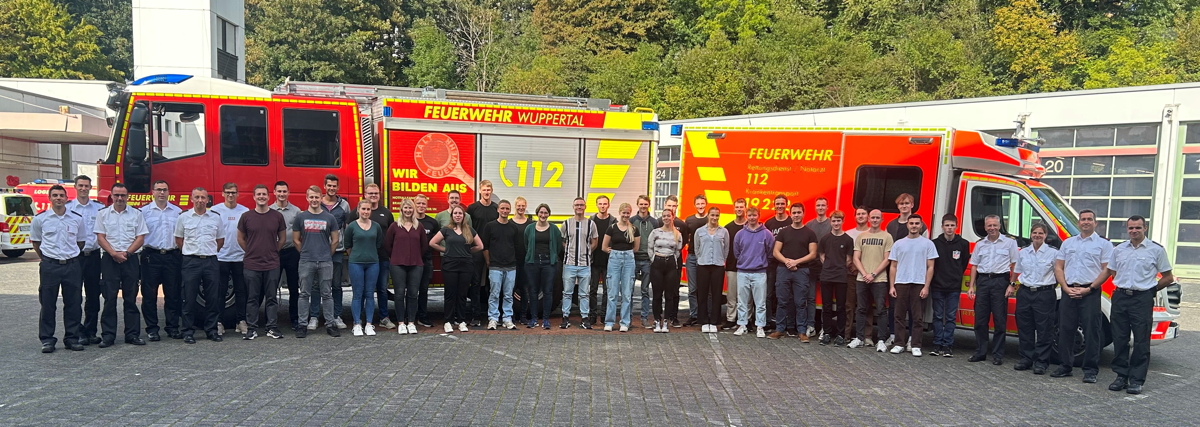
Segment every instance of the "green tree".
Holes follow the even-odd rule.
[[[1178,81],[1177,71],[1167,61],[1171,46],[1160,44],[1136,46],[1131,40],[1121,36],[1110,49],[1108,55],[1087,61],[1082,65],[1088,77],[1082,86],[1086,89],[1173,83]]]
[[[454,89],[460,88],[460,81],[456,69],[456,58],[454,54],[454,46],[442,31],[435,26],[430,19],[422,19],[415,22],[413,27],[409,32],[409,36],[412,42],[412,50],[410,58],[411,64],[405,72],[409,84],[418,87],[432,87]]]
[[[666,28],[664,24],[669,16],[666,0],[540,0],[534,3],[531,23],[540,30],[546,46],[580,45],[593,52],[599,52],[616,49],[630,52],[639,42],[657,42],[662,40]]]
[[[286,76],[296,80],[369,84],[398,84],[402,75],[398,62],[399,37],[397,32],[404,18],[399,13],[399,0],[380,3],[366,0],[347,0],[335,2],[316,0],[253,0],[247,18],[247,81],[252,84],[267,87],[280,83]]]
[[[116,70],[127,76],[132,76],[133,61],[132,50],[132,2],[128,0],[63,0],[69,13],[96,27],[103,35],[95,40],[100,48],[102,54],[106,56],[109,64]]]
[[[1170,57],[1181,70],[1184,75],[1184,80],[1191,81],[1200,80],[1200,10],[1193,10],[1189,12],[1179,14],[1174,21],[1174,39],[1172,44]]]
[[[1060,32],[1056,30],[1058,21],[1055,16],[1045,11],[1033,0],[1014,0],[1011,5],[996,10],[990,36],[1000,57],[1008,64],[1010,84],[1019,92],[1045,92],[1072,89],[1076,87],[1075,78],[1076,66],[1085,59],[1077,37],[1072,32],[1065,30]]]
[[[101,34],[96,27],[71,17],[66,8],[49,0],[0,0],[0,75],[8,77],[121,80],[122,73],[112,68],[96,43]]]
[[[595,56],[591,66],[592,72],[587,75],[585,84],[588,96],[598,98],[610,99],[615,103],[620,104],[661,109],[662,103],[661,95],[663,82],[670,75],[670,71],[664,66],[665,52],[661,44],[641,43],[631,52],[627,53],[619,50],[611,51]]]

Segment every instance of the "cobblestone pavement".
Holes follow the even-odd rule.
[[[956,358],[914,357],[799,343],[796,339],[774,341],[727,333],[701,334],[696,327],[662,334],[587,331],[533,330],[439,334],[424,328],[418,336],[398,336],[394,330],[381,330],[378,337],[329,337],[320,330],[306,338],[240,340],[231,332],[222,344],[200,339],[196,346],[169,339],[140,347],[120,343],[104,350],[91,345],[84,351],[41,354],[36,336],[36,264],[29,256],[0,262],[0,323],[14,327],[0,329],[0,353],[6,365],[0,376],[0,425],[537,425],[659,425],[663,426],[1084,424],[1089,425],[1190,425],[1200,404],[1200,358],[1194,357],[1200,347],[1200,285],[1185,284],[1183,329],[1177,341],[1154,347],[1145,395],[1135,396],[1105,390],[1114,375],[1108,368],[1112,348],[1104,350],[1099,384],[1081,384],[1079,376],[1057,379],[1014,371],[1015,338],[1010,338],[1005,366],[965,362],[974,340],[969,331],[958,332]]]

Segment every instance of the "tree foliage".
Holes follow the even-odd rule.
[[[65,7],[50,0],[0,0],[0,76],[12,77],[68,79],[121,79],[122,73],[113,68],[96,43],[102,34],[96,27],[69,14]]]

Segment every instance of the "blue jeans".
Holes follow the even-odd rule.
[[[737,302],[736,302],[738,317],[737,323],[743,326],[747,325],[749,320],[749,304],[752,296],[755,310],[755,325],[760,328],[764,328],[767,322],[766,315],[766,272],[755,273],[738,271],[737,276]]]
[[[953,346],[954,334],[956,326],[956,313],[959,306],[961,291],[931,291],[932,300],[933,320],[933,344],[936,346]]]
[[[388,318],[389,312],[388,306],[389,296],[387,291],[390,275],[390,260],[384,259],[378,263],[378,276],[375,289],[378,309],[378,316],[381,321]]]
[[[689,253],[687,257],[685,266],[687,278],[687,299],[689,306],[689,320],[694,323],[697,319],[698,315],[698,303],[696,297],[697,284],[695,279],[697,275],[697,257],[693,254]]]
[[[501,320],[507,322],[511,322],[513,314],[512,306],[513,302],[513,290],[515,285],[516,275],[516,269],[507,270],[489,269],[488,276],[491,284],[488,308],[489,308],[488,315],[490,321]],[[504,300],[501,309],[501,296]]]
[[[651,312],[651,286],[650,273],[651,259],[635,259],[635,275],[640,284],[640,314],[642,321],[647,320]]]
[[[605,320],[605,324],[610,326],[614,324],[619,314],[621,325],[628,327],[631,322],[631,301],[635,269],[633,251],[612,250],[609,254],[608,268],[606,282],[606,295],[608,300]]]
[[[344,310],[342,286],[344,263],[344,254],[339,252],[332,255],[332,270],[330,283],[333,305],[333,318],[340,318]],[[310,317],[319,317],[321,313],[321,304],[319,300],[315,299],[310,302]],[[319,293],[321,290],[314,286],[310,291]]]
[[[783,330],[794,328],[801,334],[805,333],[808,326],[807,310],[808,292],[811,286],[808,268],[798,268],[793,271],[781,265],[776,271],[776,289],[778,305],[776,312],[776,320],[777,330]]]
[[[563,267],[563,275],[564,289],[562,301],[562,309],[563,317],[568,317],[570,313],[572,301],[572,297],[578,288],[579,307],[582,317],[587,318],[590,313],[590,279],[591,271],[590,266],[570,266],[568,265]],[[546,316],[550,315],[547,311]]]
[[[375,300],[370,293],[378,279],[379,263],[348,263],[352,292],[352,305],[351,309],[354,325],[362,325],[365,316],[365,323],[372,323],[372,315],[376,312]]]

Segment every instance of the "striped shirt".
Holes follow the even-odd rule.
[[[591,243],[592,239],[597,239],[599,235],[596,225],[589,219],[577,220],[573,217],[565,221],[561,227],[566,245],[566,261],[565,265],[572,266],[590,266],[592,262],[592,252]]]

